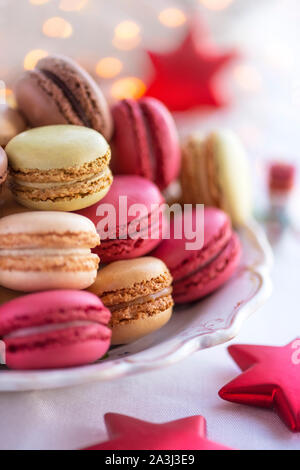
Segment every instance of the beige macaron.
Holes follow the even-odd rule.
[[[0,104],[0,146],[5,147],[10,140],[17,135],[25,130],[27,126],[21,114],[15,109],[11,108],[5,104]]]
[[[238,137],[232,131],[216,131],[205,137],[197,133],[190,136],[183,145],[183,156],[181,176],[182,192],[182,200],[184,204],[203,204],[220,208],[229,214],[235,226],[243,224],[251,217],[252,207],[252,197],[250,169],[245,150]]]
[[[91,249],[100,244],[99,237],[92,222],[84,217],[76,214],[57,212],[27,212],[8,216],[0,219],[0,285],[9,289],[25,292],[58,289],[85,289],[95,282],[99,261],[98,256],[91,253]]]
[[[96,281],[89,290],[99,296],[105,305],[112,313],[111,325],[112,331],[112,344],[127,344],[160,328],[168,322],[172,314],[173,307],[172,290],[172,277],[166,266],[161,260],[151,257],[144,257],[136,259],[117,261],[110,264],[99,271]]]

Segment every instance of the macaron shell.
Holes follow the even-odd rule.
[[[41,271],[33,271],[1,270],[0,268],[0,285],[8,289],[24,292],[30,292],[57,289],[82,289],[82,290],[90,287],[95,282],[97,275],[97,270],[89,271],[73,271],[69,272],[65,271],[49,271],[45,272]]]
[[[113,123],[111,113],[105,98],[99,87],[89,74],[73,60],[67,57],[58,55],[52,55],[44,58],[39,61],[37,65],[37,69],[52,73],[59,78],[78,100],[82,109],[91,123],[91,127],[101,133],[110,141],[113,130]]]
[[[244,223],[251,217],[252,207],[251,189],[250,170],[246,154],[243,146],[235,134],[229,131],[220,131],[217,133],[213,133],[209,138],[212,144],[214,157],[216,161],[218,182],[223,191],[224,196],[224,205],[223,209],[230,214],[234,225],[239,225]]]
[[[108,204],[113,206],[115,211],[116,229],[116,233],[113,234],[114,238],[109,239],[105,238],[104,234],[99,232],[102,244],[93,251],[100,257],[104,263],[124,259],[130,259],[145,255],[155,248],[160,242],[162,235],[162,215],[159,216],[159,220],[151,219],[155,207],[159,209],[164,202],[164,198],[155,184],[141,177],[137,176],[117,175],[114,180],[109,192],[100,202],[83,210],[78,213],[92,220],[97,228],[102,220],[106,218],[105,206]],[[137,233],[135,239],[129,237],[125,239],[118,238],[120,233],[128,233],[126,227],[119,227],[120,216],[123,209],[122,198],[126,197],[127,209],[129,209],[134,205],[142,204],[145,209],[145,213],[141,219],[141,224],[145,224],[147,232],[153,235],[153,239],[144,237],[143,233],[139,238]],[[128,224],[137,218],[137,214],[132,214],[127,210],[127,218]]]
[[[27,208],[42,211],[58,211],[67,212],[78,211],[85,208],[95,204],[105,197],[108,192],[110,188],[109,182],[101,191],[85,196],[77,198],[72,199],[51,201],[52,200],[40,201],[28,199],[23,198],[16,195],[15,198],[17,202]]]
[[[9,107],[5,104],[0,104],[0,146],[5,147],[10,140],[18,134],[24,131],[27,127],[24,119],[22,115],[15,109]]]
[[[173,295],[176,303],[184,303],[198,300],[213,292],[229,280],[236,270],[240,262],[242,249],[240,242],[236,234],[233,234],[232,238],[228,244],[215,259],[201,270],[193,272],[181,281],[175,282],[173,286]]]
[[[112,332],[112,337],[111,344],[113,345],[128,344],[163,327],[171,318],[173,309],[171,308],[166,310],[149,317],[130,321],[130,322],[121,323],[113,327]]]
[[[19,108],[24,114],[32,127],[36,127],[52,125],[67,124],[81,125],[81,121],[78,117],[60,89],[50,80],[37,70],[25,72],[17,82],[15,86],[15,92]]]
[[[99,271],[96,282],[91,286],[89,290],[94,293],[101,296],[102,293],[122,289],[127,289],[132,287],[136,284],[150,281],[154,278],[158,277],[162,274],[168,272],[166,265],[159,259],[152,257],[143,257],[138,259],[117,261],[104,267],[103,269]]]
[[[45,349],[39,348],[27,351],[22,351],[19,353],[10,353],[9,350],[6,354],[6,363],[9,368],[17,370],[33,370],[65,368],[79,366],[95,362],[105,355],[110,345],[110,339],[108,338],[104,340],[87,340],[81,343],[69,345],[62,345],[51,347]]]
[[[6,153],[2,147],[0,147],[0,185],[2,185],[5,181],[7,176],[7,172],[8,164],[7,157]]]
[[[41,170],[62,169],[75,167],[92,162],[105,155],[109,152],[109,145],[102,135],[92,129],[78,126],[60,125],[35,128],[20,134],[10,141],[6,148],[6,152],[8,156],[10,165],[16,170],[23,169],[36,169]]]
[[[134,174],[139,175],[156,182],[160,189],[164,189],[178,176],[181,158],[177,133],[175,125],[169,112],[162,103],[153,98],[144,98],[138,101],[131,100],[124,100],[118,103],[113,109],[113,114],[115,122],[115,132],[113,142],[115,153],[113,160],[113,167],[116,173],[125,174]]]
[[[231,236],[231,224],[228,215],[220,209],[205,207],[202,219],[202,213],[195,210],[189,211],[184,211],[183,215],[180,213],[174,217],[170,232],[170,238],[163,241],[151,255],[164,261],[170,270],[175,281],[180,278],[184,277],[194,270],[205,264],[215,257],[229,240]],[[195,249],[186,250],[187,244],[195,241],[195,228],[198,227],[197,232],[197,236],[199,239],[199,246]],[[175,237],[175,226],[182,226],[183,237]]]

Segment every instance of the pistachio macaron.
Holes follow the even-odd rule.
[[[138,339],[164,326],[171,317],[173,308],[172,289],[172,277],[166,265],[161,260],[151,257],[143,257],[135,259],[116,261],[106,266],[98,272],[96,281],[88,290],[97,295],[111,312],[112,316],[110,324],[112,331],[112,344],[126,344]]]
[[[10,215],[0,219],[0,285],[5,288],[23,292],[28,292],[57,289],[84,289],[92,285],[96,278],[99,261],[98,256],[91,253],[91,249],[99,245],[100,240],[92,221],[82,216],[70,213],[34,211]]]
[[[183,155],[181,177],[183,204],[195,204],[200,203],[219,208],[228,213],[235,226],[245,223],[250,218],[252,210],[250,170],[245,150],[237,135],[228,130],[219,130],[205,137],[197,133],[190,136],[183,145]]]
[[[11,189],[17,201],[26,207],[37,210],[68,211],[73,211],[85,208],[101,200],[107,193],[112,183],[112,176],[109,166],[111,154],[110,148],[104,137],[95,130],[79,126],[65,125],[55,125],[31,129],[20,134],[11,140],[6,148],[9,164]]]

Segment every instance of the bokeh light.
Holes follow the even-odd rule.
[[[140,79],[136,77],[125,77],[114,82],[111,88],[111,94],[115,99],[119,99],[132,98],[137,99],[144,95],[146,90],[146,86],[144,82]]]
[[[31,50],[31,51],[27,53],[24,59],[24,69],[26,70],[30,70],[34,69],[38,61],[48,55],[47,51],[40,49],[34,49],[36,50]]]
[[[61,0],[59,6],[60,9],[67,12],[74,11],[79,11],[86,7],[88,3],[88,0]]]
[[[233,0],[199,0],[200,3],[208,9],[212,10],[217,11],[223,10],[230,6],[233,2]]]
[[[117,58],[113,57],[107,57],[103,58],[97,63],[96,68],[96,74],[103,78],[112,78],[118,76],[121,71],[123,67],[123,65],[121,61]]]
[[[139,36],[133,38],[125,40],[122,40],[116,37],[114,37],[112,43],[114,47],[120,50],[128,51],[135,48],[139,45],[141,41],[141,37]]]
[[[262,78],[258,70],[254,67],[250,65],[237,65],[233,70],[233,75],[238,86],[242,89],[246,91],[253,92],[259,91],[262,87]]]
[[[64,19],[60,17],[52,17],[45,21],[43,25],[43,33],[47,36],[55,38],[67,38],[71,36],[73,31],[72,25],[67,21]]]
[[[30,3],[34,5],[43,5],[49,2],[51,0],[29,0]]]
[[[159,13],[159,20],[164,26],[172,28],[178,27],[185,23],[186,19],[186,17],[183,11],[177,8],[166,8]]]
[[[138,24],[132,21],[123,21],[116,26],[114,31],[115,33],[115,37],[121,40],[129,40],[135,38],[139,35],[140,31],[140,28]]]

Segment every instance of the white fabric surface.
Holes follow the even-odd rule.
[[[216,441],[237,449],[300,449],[300,434],[292,434],[273,412],[224,402],[216,395],[219,389],[238,374],[239,370],[226,351],[226,346],[222,345],[211,349],[198,352],[184,362],[163,370],[122,379],[108,383],[96,383],[60,390],[23,393],[0,393],[0,449],[75,449],[98,442],[106,438],[103,416],[106,412],[118,412],[155,422],[164,422],[200,413],[207,418],[209,438]],[[272,298],[245,324],[238,338],[234,342],[244,343],[284,345],[300,334],[300,319],[297,299],[299,295],[299,281],[300,243],[293,237],[287,235],[276,251],[276,262],[273,273],[274,291]]]

